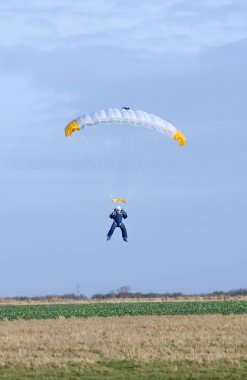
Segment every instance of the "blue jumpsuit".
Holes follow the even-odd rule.
[[[122,233],[122,237],[123,239],[127,239],[127,231],[125,226],[122,222],[123,217],[125,220],[127,217],[127,213],[123,210],[121,210],[118,214],[115,208],[114,210],[110,215],[109,217],[114,220],[110,229],[107,235],[108,239],[109,237],[110,239],[116,227],[118,227],[121,229]]]

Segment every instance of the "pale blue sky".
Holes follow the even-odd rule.
[[[247,257],[246,229],[247,157],[246,143],[247,135],[247,2],[243,0],[211,0],[137,1],[48,1],[2,0],[0,4],[0,82],[1,138],[0,147],[1,249],[0,296],[59,294],[75,291],[78,283],[83,294],[90,295],[129,285],[133,291],[198,293],[247,287],[246,275]],[[118,231],[112,242],[106,242],[105,237],[110,221],[111,204],[105,194],[94,181],[93,175],[78,161],[77,153],[64,137],[63,130],[65,124],[77,115],[107,107],[120,107],[125,105],[157,114],[173,123],[187,135],[189,144],[172,160],[163,177],[158,178],[153,187],[146,187],[127,207],[129,218],[126,223],[129,234],[129,245],[122,243]]]

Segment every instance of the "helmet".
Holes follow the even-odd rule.
[[[121,211],[121,207],[119,206],[118,205],[116,209],[119,211]]]

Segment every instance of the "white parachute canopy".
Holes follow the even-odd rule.
[[[180,145],[185,145],[186,140],[182,133],[176,129],[177,128],[167,121],[162,119],[159,117],[140,110],[134,110],[124,107],[120,109],[116,108],[111,108],[94,112],[80,116],[76,119],[69,123],[65,128],[65,135],[70,136],[75,131],[81,130],[86,127],[98,124],[111,123],[119,123],[124,124],[139,125],[148,128],[153,129],[161,133],[166,133],[169,137],[174,139],[178,141]]]
[[[98,180],[105,189],[111,198],[113,202],[125,202],[146,184],[151,182],[152,176],[158,172],[165,164],[170,157],[170,153],[167,153],[169,146],[174,146],[174,144],[169,144],[161,135],[165,135],[178,142],[181,147],[186,144],[186,137],[173,125],[167,121],[159,117],[144,111],[134,110],[124,107],[120,109],[116,108],[110,108],[82,115],[70,122],[65,128],[65,133],[66,137],[72,136],[72,140],[75,144],[80,154],[91,168],[94,168]],[[73,138],[76,131],[81,131],[75,134],[75,138]]]

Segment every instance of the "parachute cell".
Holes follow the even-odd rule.
[[[78,131],[81,129],[80,126],[76,120],[72,120],[65,128],[65,134],[67,137],[72,135],[73,132]]]

